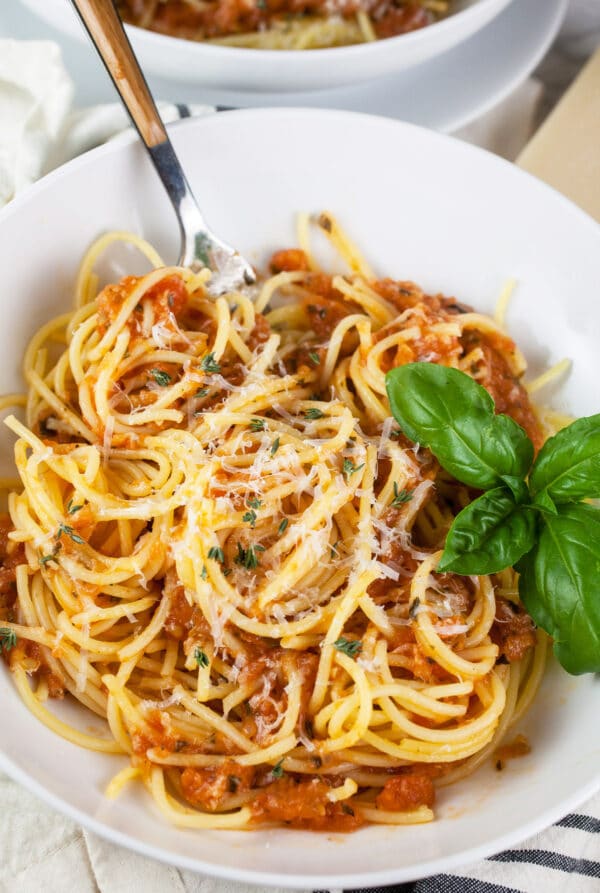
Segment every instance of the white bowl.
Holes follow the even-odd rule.
[[[481,28],[502,10],[512,0],[456,0],[456,12],[439,22],[417,31],[373,43],[338,48],[304,51],[264,51],[218,46],[168,37],[134,27],[128,28],[130,38],[142,65],[147,72],[187,83],[194,82],[208,87],[244,91],[284,92],[322,89],[359,82],[406,69],[449,50]],[[54,26],[74,36],[85,37],[71,5],[64,0],[22,0],[25,4]]]
[[[508,326],[531,360],[533,373],[566,355],[574,358],[573,370],[554,402],[578,415],[598,411],[598,344],[600,340],[600,229],[590,218],[545,186],[493,156],[446,137],[388,120],[346,113],[312,110],[262,110],[225,113],[172,127],[174,141],[208,217],[218,233],[260,262],[276,247],[294,244],[294,212],[334,210],[381,275],[414,279],[432,292],[443,291],[490,313],[508,276],[520,282],[509,309]],[[534,748],[529,756],[511,762],[502,774],[487,765],[465,782],[440,791],[436,822],[425,826],[367,828],[350,836],[278,830],[239,833],[181,831],[166,825],[144,790],[129,786],[116,802],[104,799],[104,786],[124,759],[80,750],[43,728],[20,702],[6,669],[0,669],[0,766],[65,813],[113,841],[180,866],[254,883],[317,889],[359,887],[403,881],[452,868],[510,846],[567,813],[600,787],[597,728],[600,705],[600,680],[591,676],[574,678],[552,665],[529,716],[513,731],[525,733]],[[162,189],[137,143],[122,141],[98,149],[50,175],[0,213],[0,302],[6,323],[0,329],[3,391],[18,389],[21,357],[28,337],[46,318],[70,306],[74,278],[81,254],[97,233],[110,228],[131,228],[151,239],[170,261],[176,257],[176,226]],[[12,437],[2,432],[0,449],[6,464]],[[65,703],[58,709],[74,717],[77,709]],[[108,271],[113,278],[125,272],[122,267]],[[90,715],[80,719],[89,728]]]

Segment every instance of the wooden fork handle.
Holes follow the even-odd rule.
[[[165,142],[168,137],[149,89],[112,0],[71,0],[73,5],[99,54],[126,108],[142,139],[148,148],[153,148]]]

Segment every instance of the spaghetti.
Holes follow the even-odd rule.
[[[35,335],[25,355],[26,398],[6,397],[2,405],[26,403],[27,425],[9,415],[20,487],[12,486],[1,540],[0,625],[13,646],[4,648],[20,694],[30,710],[63,738],[93,750],[127,755],[130,763],[109,784],[111,797],[132,780],[144,782],[165,818],[186,828],[248,828],[267,821],[311,829],[352,830],[367,822],[399,824],[431,821],[435,788],[466,776],[488,757],[531,702],[543,671],[546,642],[519,605],[513,570],[487,577],[463,577],[435,572],[446,533],[456,513],[476,495],[444,473],[430,453],[408,442],[391,421],[383,381],[388,368],[416,359],[456,366],[480,380],[540,446],[544,435],[520,381],[525,364],[514,344],[493,320],[442,296],[428,296],[412,283],[377,279],[330,214],[321,214],[317,225],[347,262],[349,273],[330,276],[316,267],[303,218],[300,248],[276,252],[271,274],[256,291],[210,298],[205,288],[210,272],[166,267],[147,243],[119,232],[102,238],[84,259],[77,285],[77,309],[48,323]],[[96,291],[95,259],[113,240],[133,240],[157,269]],[[46,700],[66,693],[107,722],[108,736],[86,735],[56,718]]]
[[[126,22],[173,37],[246,48],[300,50],[340,46],[368,42],[417,30],[433,23],[448,12],[449,0],[345,0],[262,0],[250,3],[233,0],[119,0],[117,6],[122,17]]]

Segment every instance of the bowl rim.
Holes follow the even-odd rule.
[[[484,8],[490,8],[498,14],[508,5],[517,0],[472,0],[469,5],[421,29],[370,42],[345,46],[316,48],[309,51],[297,50],[275,50],[227,46],[185,39],[152,31],[135,25],[127,24],[125,28],[134,40],[144,40],[146,50],[165,51],[167,41],[172,51],[189,53],[199,51],[206,54],[208,62],[211,58],[234,61],[243,58],[248,59],[248,49],[252,50],[251,58],[260,63],[270,63],[275,58],[281,65],[291,62],[304,68],[311,67],[310,58],[317,58],[323,62],[332,61],[342,62],[342,56],[349,61],[364,56],[370,56],[383,45],[392,52],[401,40],[400,47],[406,48],[423,42],[425,34],[434,34],[441,38],[444,33],[451,34],[470,19],[481,15]],[[37,6],[40,0],[23,0],[28,5]],[[485,19],[482,28],[489,20]],[[305,58],[309,61],[298,61]]]
[[[419,866],[418,873],[411,866],[349,874],[283,874],[210,863],[149,844],[129,834],[116,829],[73,805],[32,777],[3,752],[0,743],[0,770],[52,807],[86,829],[108,841],[145,856],[182,869],[205,873],[209,876],[236,881],[295,889],[316,889],[372,887],[411,881],[456,869],[507,849],[543,830],[600,791],[600,765],[595,776],[578,785],[567,797],[540,812],[535,818],[504,834],[456,853],[431,859]],[[282,107],[234,110],[225,116],[218,115],[184,119],[168,125],[172,130],[203,128],[210,119],[212,126],[232,117],[256,119],[293,117],[357,119],[367,126],[373,125],[387,129],[417,131],[431,141],[470,154],[487,156],[542,194],[548,194],[599,236],[600,226],[592,217],[552,187],[491,152],[448,135],[409,123],[364,113],[327,109]],[[95,159],[130,150],[138,141],[136,133],[128,133],[108,143],[90,150],[43,177],[0,210],[0,229],[23,207],[36,201],[37,195],[53,184],[69,177],[71,171],[94,164]]]
[[[591,798],[600,791],[600,771],[597,778],[574,790],[569,798],[546,810],[535,819],[487,843],[473,846],[452,855],[439,857],[423,863],[423,870],[417,875],[411,870],[400,867],[393,869],[364,871],[359,874],[317,874],[285,875],[257,870],[231,868],[224,864],[207,863],[148,844],[131,835],[113,828],[55,795],[17,766],[0,749],[0,770],[50,806],[104,840],[167,865],[225,880],[290,889],[312,889],[317,890],[370,888],[414,881],[463,867],[508,849],[544,830]]]

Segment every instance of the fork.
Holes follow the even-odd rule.
[[[119,95],[163,184],[174,209],[180,229],[181,245],[179,264],[196,270],[205,266],[211,269],[212,275],[207,287],[210,294],[219,295],[254,283],[256,278],[253,268],[241,254],[211,231],[205,220],[161,119],[151,92],[112,0],[70,0],[104,64]]]

